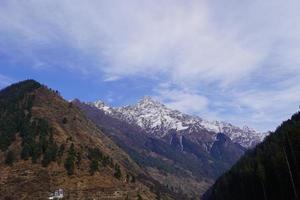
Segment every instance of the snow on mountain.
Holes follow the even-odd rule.
[[[223,133],[229,137],[234,142],[238,143],[244,147],[249,148],[262,141],[266,134],[256,132],[256,131],[246,126],[240,128],[229,123],[220,121],[208,121],[196,116],[191,116],[169,108],[148,96],[146,96],[137,103],[138,104],[123,107],[113,108],[106,105],[101,101],[97,101],[89,105],[93,105],[111,116],[125,121],[131,124],[137,125],[146,131],[147,133],[156,137],[163,138],[172,130],[176,131],[182,135],[191,133],[192,132],[199,132],[199,135],[203,130],[211,132],[211,137],[215,140],[217,133]]]
[[[113,109],[105,104],[103,101],[99,100],[92,103],[89,103],[89,105],[92,105],[96,107],[101,110],[102,110],[107,114],[111,114],[113,111]]]

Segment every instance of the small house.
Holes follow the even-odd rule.
[[[64,197],[64,193],[63,189],[58,189],[57,191],[56,189],[54,193],[50,195],[48,199],[51,200],[58,199],[62,199]]]

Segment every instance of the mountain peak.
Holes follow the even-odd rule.
[[[96,101],[92,103],[89,103],[89,104],[94,106],[99,109],[104,111],[106,113],[110,113],[112,112],[112,108],[106,105],[103,101],[99,100]]]
[[[146,104],[158,104],[163,105],[161,103],[155,100],[150,96],[144,96],[138,103],[139,105]]]
[[[183,134],[189,134],[193,132],[201,133],[205,130],[211,132],[213,138],[218,133],[223,133],[232,140],[247,148],[253,146],[262,140],[265,136],[247,127],[240,128],[229,123],[220,121],[208,121],[198,117],[194,117],[169,108],[163,104],[149,96],[144,96],[137,104],[118,108],[111,108],[107,106],[101,101],[95,102],[93,105],[99,109],[115,117],[125,121],[131,124],[137,125],[145,130],[150,134],[159,137],[163,137],[169,134],[170,129],[179,131]]]
[[[27,80],[21,81],[13,84],[5,88],[0,90],[0,98],[2,97],[6,97],[8,96],[16,98],[22,98],[22,96],[28,93],[32,92],[36,89],[37,89],[42,86],[41,84],[31,79],[29,79]]]
[[[142,110],[149,111],[153,113],[154,112],[161,112],[163,110],[169,110],[165,105],[156,100],[149,96],[144,96],[137,104],[133,106],[135,108],[140,111]]]
[[[94,102],[94,104],[97,108],[98,107],[106,106],[106,105],[103,101],[99,100],[98,100]]]
[[[142,100],[143,101],[154,101],[152,97],[147,95],[143,97]]]

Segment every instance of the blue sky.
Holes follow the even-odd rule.
[[[29,78],[33,78],[59,91],[67,99],[78,98],[87,102],[101,99],[111,105],[116,106],[135,103],[144,95],[150,95],[175,109],[211,120],[224,120],[241,126],[246,124],[260,131],[272,130],[293,113],[297,111],[300,101],[300,2],[296,0],[247,0],[243,1],[233,0],[214,0],[210,1],[200,0],[181,1],[177,0],[149,1],[128,0],[124,1],[113,0],[109,1],[49,0],[42,1],[32,0],[1,0],[0,5],[0,88],[13,82]]]

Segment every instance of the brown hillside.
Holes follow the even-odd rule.
[[[133,179],[143,173],[137,164],[131,160],[129,156],[119,148],[107,137],[73,105],[59,96],[58,93],[48,89],[31,80],[28,80],[14,85],[0,92],[0,104],[1,114],[0,135],[2,152],[0,154],[0,199],[47,199],[50,194],[59,188],[64,189],[66,199],[124,199],[128,196],[129,199],[138,199],[138,195],[144,199],[155,199],[155,194],[146,186],[138,181]],[[47,121],[49,133],[43,129],[39,129],[39,120]],[[101,154],[99,161],[95,158],[91,157],[91,149],[97,149]],[[71,174],[66,168],[66,163],[69,158],[74,168]],[[98,163],[95,171],[91,172],[91,164],[94,161]],[[24,84],[29,84],[31,89],[28,91],[18,91],[23,89]],[[13,162],[9,162],[9,152],[13,152],[14,156]],[[53,156],[48,164],[47,159],[48,154]],[[25,133],[25,126],[30,130],[27,135]],[[116,173],[119,165],[121,175]],[[29,150],[28,157],[26,149],[27,145]],[[74,152],[73,158],[70,152]],[[52,155],[51,150],[52,148],[54,153]],[[31,85],[35,86],[32,90]],[[15,118],[16,123],[12,122]],[[16,114],[11,113],[13,110]],[[18,96],[19,93],[23,94]]]

